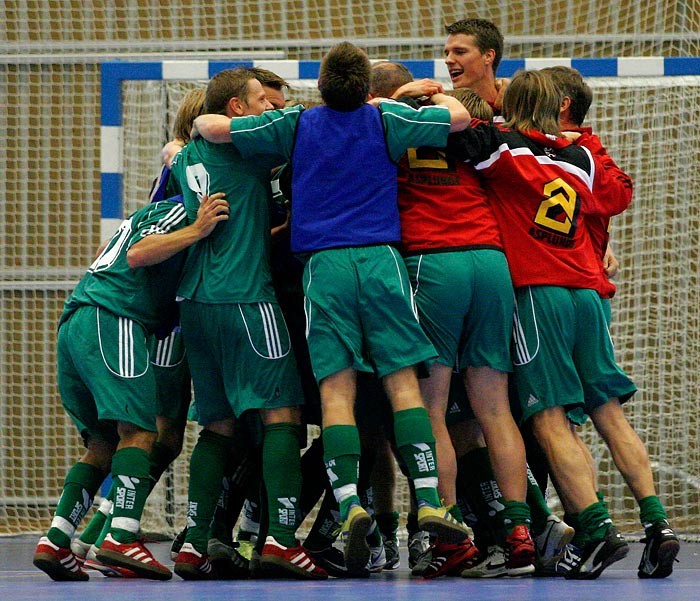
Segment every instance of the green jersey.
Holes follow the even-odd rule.
[[[203,195],[225,191],[230,210],[229,220],[219,223],[209,236],[190,247],[178,294],[182,298],[209,304],[268,302],[275,301],[269,265],[269,238],[270,234],[269,205],[271,198],[270,176],[272,168],[283,163],[279,156],[267,156],[258,161],[244,161],[238,150],[231,144],[218,145],[198,137],[186,145],[173,161],[171,177],[182,191],[189,220],[194,221]]]
[[[59,325],[63,323],[79,306],[89,305],[100,307],[116,315],[128,318],[138,322],[150,333],[176,321],[175,295],[185,255],[181,252],[160,264],[132,269],[128,265],[126,255],[132,245],[149,235],[170,233],[187,225],[187,217],[183,204],[169,201],[160,201],[141,208],[124,220],[105,248],[90,266],[73,292],[66,301]]]

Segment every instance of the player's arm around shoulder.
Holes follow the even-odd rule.
[[[431,102],[436,106],[443,106],[447,108],[450,114],[450,133],[462,131],[470,125],[471,115],[458,99],[443,93],[435,93],[431,98]]]
[[[200,136],[212,143],[230,143],[230,128],[231,118],[224,115],[216,114],[203,114],[194,119],[191,137],[194,139]]]
[[[191,224],[179,229],[171,229],[170,224],[160,228],[155,226],[149,227],[152,231],[133,244],[127,252],[127,262],[130,268],[144,267],[157,264],[166,260],[205,237],[209,236],[219,222],[227,220],[229,216],[229,206],[224,193],[219,192],[202,198],[196,220]],[[182,222],[178,218],[177,223],[186,223],[186,215],[182,207]],[[175,224],[176,219],[171,219],[170,223]],[[175,206],[180,203],[169,203]]]

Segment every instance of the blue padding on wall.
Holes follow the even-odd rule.
[[[525,68],[525,59],[503,59],[499,65],[497,72],[497,77],[511,77],[519,70]]]

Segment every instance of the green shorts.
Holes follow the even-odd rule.
[[[191,389],[191,378],[181,331],[178,325],[165,339],[159,339],[154,336],[151,337],[149,346],[151,364],[156,380],[157,415],[166,417],[178,421],[184,421],[192,398]]]
[[[486,367],[505,372],[512,371],[510,351],[512,336],[514,305],[514,293],[507,262],[504,253],[493,249],[480,249],[426,254],[406,257],[405,261],[413,287],[420,323],[438,353],[440,363],[461,371],[468,367]]]
[[[306,264],[304,275],[305,307],[307,319],[307,337],[313,369],[317,382],[350,366],[359,371],[374,372],[380,378],[406,367],[435,359],[436,353],[420,326],[416,315],[410,283],[403,260],[394,248],[384,245],[378,246],[324,250],[314,253]]]
[[[93,436],[114,443],[118,441],[116,421],[128,422],[148,431],[156,431],[156,389],[155,378],[150,363],[145,329],[135,321],[115,315],[96,306],[84,306],[77,309],[59,328],[57,346],[58,385],[63,406],[84,437]]]
[[[303,396],[285,322],[277,303],[264,302],[244,304],[208,304],[184,300],[180,307],[181,326],[187,350],[187,356],[193,383],[199,425],[206,425],[216,421],[240,417],[246,411],[252,409],[270,409],[303,405]]]
[[[551,286],[525,286],[516,291],[516,311],[513,359],[517,393],[522,411],[521,422],[525,422],[535,413],[554,406],[562,406],[569,410],[580,405],[587,413],[616,396],[623,403],[636,392],[636,387],[615,361],[613,347],[600,299],[595,291],[588,289],[573,289]]]
[[[567,411],[567,417],[574,425],[583,426],[588,420],[588,414],[586,410],[591,410],[602,404],[600,402],[589,407],[579,406]],[[601,298],[601,303],[606,323],[609,329],[611,321],[611,306],[609,298]]]

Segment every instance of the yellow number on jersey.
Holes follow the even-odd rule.
[[[534,220],[538,225],[565,235],[569,234],[574,224],[574,220],[578,199],[576,191],[560,178],[556,178],[544,186],[543,192],[545,197],[541,202]]]
[[[410,169],[432,169],[447,170],[449,167],[445,151],[428,148],[421,148],[420,157],[417,148],[409,148],[407,151],[408,164]]]

